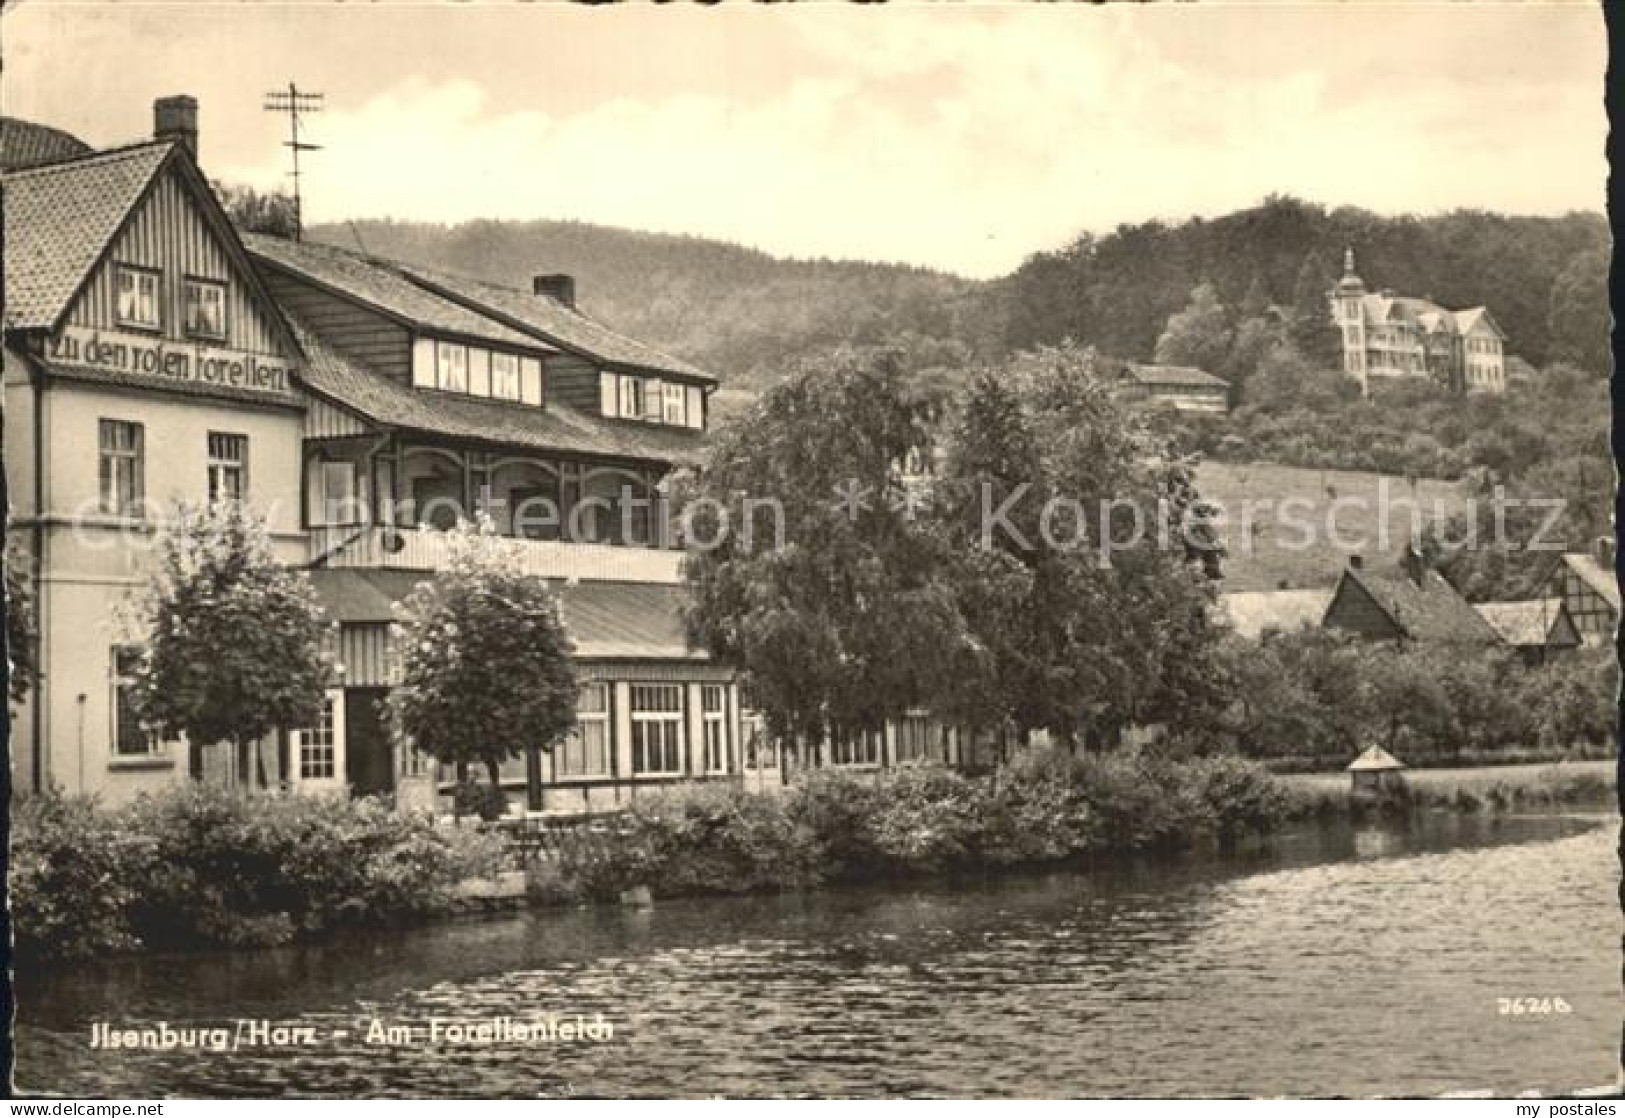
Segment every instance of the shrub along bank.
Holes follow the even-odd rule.
[[[1255,764],[1225,756],[1175,760],[1136,751],[1078,758],[1048,754],[1016,763],[994,777],[974,778],[936,767],[907,768],[867,778],[828,770],[810,774],[781,796],[711,786],[686,789],[638,801],[627,813],[624,838],[610,857],[561,866],[559,887],[590,896],[605,896],[641,884],[657,895],[791,890],[837,881],[857,881],[1051,862],[1105,852],[1175,851],[1206,842],[1230,843],[1249,833],[1267,833],[1288,816],[1288,797],[1276,781]]]
[[[73,958],[144,948],[268,946],[348,925],[374,925],[432,918],[453,908],[452,887],[467,879],[488,876],[504,865],[507,853],[499,837],[470,829],[437,827],[428,817],[397,813],[381,800],[266,795],[188,784],[113,810],[86,799],[47,795],[23,798],[13,808],[9,889],[18,954]]]

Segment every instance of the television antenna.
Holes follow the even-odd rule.
[[[324,94],[301,92],[291,80],[286,90],[277,90],[265,94],[264,111],[284,113],[289,117],[290,139],[282,145],[291,150],[294,206],[294,240],[302,240],[302,209],[300,152],[320,150],[322,146],[301,141],[300,136],[301,115],[322,111]]]

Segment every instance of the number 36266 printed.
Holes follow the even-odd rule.
[[[1562,997],[1502,997],[1496,999],[1498,1013],[1503,1016],[1546,1015],[1572,1013],[1572,1006]]]

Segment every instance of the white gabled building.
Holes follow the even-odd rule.
[[[1345,252],[1344,274],[1330,295],[1334,320],[1341,335],[1344,372],[1360,381],[1367,392],[1372,379],[1429,378],[1461,391],[1503,393],[1506,387],[1506,336],[1485,306],[1452,311],[1424,298],[1397,295],[1389,289],[1371,293],[1356,272],[1352,247]]]

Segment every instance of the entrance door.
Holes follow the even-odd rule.
[[[353,688],[345,690],[344,715],[346,734],[345,768],[346,778],[354,795],[385,794],[394,791],[394,761],[387,711],[384,705],[387,688]]]

